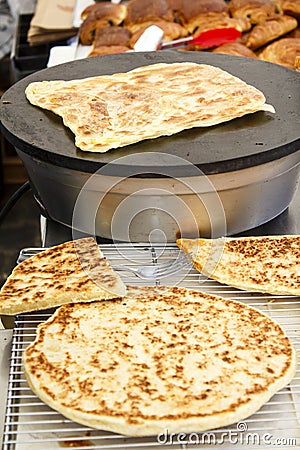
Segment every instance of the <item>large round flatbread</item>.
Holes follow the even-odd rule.
[[[76,422],[95,428],[136,436],[154,435],[162,432],[199,431],[225,426],[245,418],[255,412],[277,391],[285,386],[294,376],[296,364],[295,350],[282,328],[274,321],[259,311],[242,303],[179,287],[128,287],[127,298],[111,301],[100,301],[88,304],[64,305],[48,321],[39,326],[36,340],[26,350],[24,356],[25,374],[32,389],[44,402]]]
[[[177,244],[185,253],[189,253],[194,266],[198,270],[209,277],[227,285],[243,290],[255,291],[278,295],[300,295],[300,235],[281,235],[279,236],[254,236],[234,238],[202,239],[178,239]]]
[[[96,152],[105,152],[110,149],[124,146],[144,140],[166,135],[172,135],[186,129],[214,125],[261,110],[275,112],[273,107],[266,104],[265,96],[261,91],[218,67],[202,64],[184,62],[169,64],[161,63],[137,68],[127,73],[119,73],[68,81],[59,80],[51,81],[33,82],[29,84],[25,91],[27,98],[32,104],[51,111],[61,116],[65,125],[71,129],[75,135],[75,144],[82,150]]]

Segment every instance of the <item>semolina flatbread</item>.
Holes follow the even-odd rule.
[[[97,301],[92,303],[65,305],[58,309],[50,319],[39,326],[36,339],[25,351],[23,360],[25,373],[30,386],[37,396],[48,405],[70,419],[93,428],[134,436],[157,435],[167,429],[168,433],[202,431],[232,424],[247,417],[258,410],[276,392],[288,384],[295,374],[296,364],[296,354],[292,344],[279,324],[256,309],[239,302],[179,287],[129,287],[126,298],[113,301]]]
[[[14,270],[0,290],[0,314],[7,315],[13,315],[26,312],[45,309],[73,302],[87,302],[97,299],[110,299],[125,296],[126,288],[120,277],[111,267],[93,237],[89,237],[64,243],[41,252],[20,263]]]
[[[177,244],[182,251],[191,254],[191,259],[195,268],[207,276],[220,282],[239,289],[279,295],[300,295],[300,235],[282,235],[280,236],[269,236],[211,239],[178,239]]]
[[[172,135],[186,129],[211,126],[259,111],[275,112],[273,106],[266,104],[265,96],[261,91],[219,68],[209,65],[184,62],[167,64],[163,63],[140,67],[128,72],[68,81],[57,80],[30,83],[25,91],[28,100],[34,105],[49,110],[62,117],[64,125],[70,128],[75,135],[75,145],[82,150],[93,152],[102,152],[160,136]]]

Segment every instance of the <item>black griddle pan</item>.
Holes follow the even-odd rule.
[[[147,152],[159,152],[157,164],[164,165],[163,153],[175,155],[193,164],[207,174],[233,171],[259,165],[288,155],[300,149],[300,73],[278,65],[250,58],[203,52],[172,51],[129,53],[88,58],[63,64],[37,72],[19,81],[6,91],[1,100],[0,118],[3,135],[18,149],[37,159],[70,169],[93,173],[108,163],[112,164],[117,158],[138,153],[144,153],[147,161]],[[219,67],[261,90],[266,95],[266,101],[275,107],[276,113],[258,112],[216,126],[186,130],[172,136],[148,140],[104,153],[84,152],[74,146],[74,134],[62,124],[62,119],[53,113],[33,106],[27,101],[24,91],[30,82],[48,80],[69,80],[128,71],[136,67],[158,63],[186,62],[185,61],[208,64]],[[201,83],[201,79],[194,82]]]

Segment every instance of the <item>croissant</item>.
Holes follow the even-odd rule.
[[[296,58],[300,53],[300,38],[282,38],[266,46],[263,51],[259,55],[259,59],[282,65],[291,69],[295,69],[295,64]]]
[[[267,43],[272,41],[281,36],[282,36],[296,28],[297,28],[298,24],[297,20],[293,17],[285,15],[279,15],[263,23],[255,26],[249,34],[246,45],[252,49],[256,49],[263,46]]]
[[[248,57],[255,58],[257,58],[256,54],[250,49],[243,44],[238,42],[233,42],[231,43],[226,43],[219,46],[213,49],[212,52],[217,53],[227,54],[231,55]]]
[[[259,24],[264,22],[271,16],[278,12],[278,6],[276,2],[272,0],[231,0],[228,5],[232,17],[241,17],[248,18],[252,24]]]
[[[225,17],[221,15],[215,15],[213,16],[204,16],[199,19],[195,33],[195,35],[208,30],[219,28],[234,28],[242,32],[245,32],[251,29],[251,24],[249,20],[244,18],[237,18]]]

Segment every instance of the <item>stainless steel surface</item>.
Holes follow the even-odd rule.
[[[300,367],[291,383],[272,397],[257,413],[239,423],[223,429],[213,430],[208,433],[196,433],[186,436],[173,436],[173,441],[163,435],[149,438],[127,438],[111,433],[98,431],[73,423],[48,407],[33,394],[26,382],[22,368],[22,353],[29,343],[34,339],[37,325],[49,317],[49,312],[27,314],[17,317],[13,334],[6,417],[3,441],[3,450],[39,450],[56,449],[64,447],[71,447],[75,449],[127,449],[164,448],[169,450],[179,448],[220,448],[230,449],[235,448],[267,449],[272,448],[300,448]],[[272,296],[240,291],[206,279],[193,269],[182,268],[175,276],[153,281],[151,285],[179,285],[204,291],[243,302],[259,309],[280,323],[292,341],[299,354],[300,348],[300,297]],[[156,264],[165,262],[177,257],[179,250],[174,244],[148,246],[144,244],[125,244],[117,246],[107,245],[100,246],[113,267],[131,262],[141,265],[149,263]],[[125,283],[138,286],[145,284],[133,275],[123,273],[122,276]],[[167,445],[161,446],[167,440]]]
[[[299,177],[300,150],[292,154],[274,161],[240,170],[205,176],[199,171],[198,176],[178,178],[138,178],[106,176],[103,172],[92,175],[88,173],[60,167],[41,161],[22,153],[21,157],[25,164],[36,191],[38,197],[50,218],[62,224],[103,238],[126,242],[174,242],[178,236],[193,237],[200,235],[204,237],[216,237],[236,234],[261,225],[282,213],[289,205],[296,191]]]

